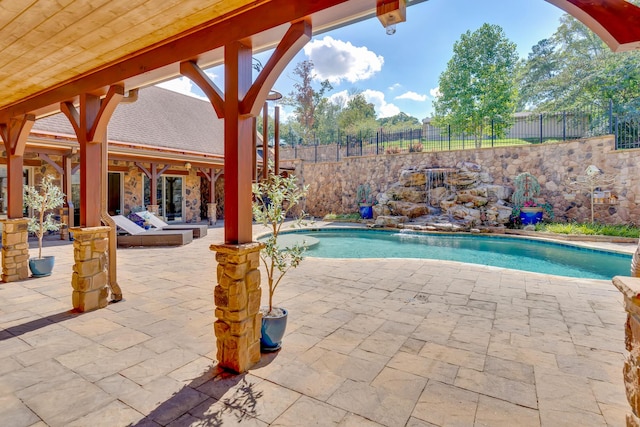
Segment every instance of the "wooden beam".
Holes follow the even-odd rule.
[[[279,164],[280,160],[280,145],[279,140],[280,142],[279,125],[279,106],[276,105],[274,109],[274,174],[279,176],[280,170]]]
[[[269,92],[284,69],[299,51],[311,38],[311,24],[309,18],[293,23],[259,74],[247,94],[243,99],[240,108],[240,113],[252,116],[257,116],[263,103],[265,103],[267,96]]]
[[[252,239],[252,211],[251,204],[252,200],[251,161],[252,118],[240,114],[240,100],[244,98],[251,85],[252,73],[252,52],[251,45],[237,41],[226,45],[225,50],[225,97],[224,144],[225,162],[224,166],[225,184],[224,200],[225,212],[225,244],[237,244],[250,243]]]
[[[262,150],[262,162],[263,166],[262,173],[262,177],[263,181],[266,181],[268,176],[269,152],[268,151],[268,102],[264,101],[263,111],[263,115]]]
[[[182,75],[187,77],[197,85],[205,94],[214,108],[218,118],[223,119],[224,117],[224,96],[216,84],[211,81],[204,71],[198,67],[196,63],[192,61],[188,61],[180,63],[180,71]]]
[[[23,156],[27,138],[35,121],[35,116],[31,115],[23,115],[22,117],[12,118],[6,123],[0,123],[0,134],[4,143],[7,155],[7,217],[10,219],[23,218],[23,164],[24,160]]]
[[[8,118],[45,109],[49,112],[55,112],[59,103],[74,99],[81,93],[105,93],[108,86],[120,83],[135,76],[180,62],[193,60],[197,62],[199,55],[225,46],[237,40],[243,40],[278,26],[299,20],[318,12],[346,2],[349,0],[323,0],[307,1],[271,0],[254,5],[249,8],[216,18],[202,25],[133,54],[125,56],[106,66],[79,75],[60,84],[42,91],[23,100],[3,106],[0,110],[0,122],[6,122]]]
[[[102,101],[98,96],[85,93],[80,96],[79,110],[70,102],[61,103],[60,108],[69,120],[75,132],[80,148],[80,222],[79,226],[90,227],[101,226],[102,181],[107,178],[102,175],[102,149],[101,144],[106,144],[106,129],[109,121],[118,104],[125,94],[123,86],[111,87]]]

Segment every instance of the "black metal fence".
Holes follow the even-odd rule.
[[[616,149],[640,148],[640,116],[617,115],[612,102],[608,107],[557,113],[518,113],[507,123],[502,123],[494,119],[487,118],[472,132],[461,131],[450,125],[436,127],[427,121],[419,128],[392,131],[381,129],[351,134],[337,130],[329,143],[306,145],[296,144],[281,148],[281,159],[301,159],[314,162],[339,161],[346,157],[414,152],[449,151],[453,150],[534,144],[563,141],[611,134],[615,135]]]

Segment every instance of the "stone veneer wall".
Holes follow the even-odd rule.
[[[583,175],[587,166],[594,164],[606,173],[616,176],[616,184],[611,189],[618,196],[619,205],[595,205],[595,220],[604,223],[629,223],[640,224],[640,206],[635,202],[640,201],[640,150],[614,150],[613,135],[568,142],[440,152],[429,152],[374,156],[350,157],[338,162],[314,163],[298,160],[283,162],[283,166],[290,165],[295,167],[295,174],[303,184],[309,185],[309,192],[304,205],[305,211],[311,215],[321,217],[328,213],[357,213],[356,190],[359,184],[369,184],[374,194],[384,191],[398,179],[401,170],[411,167],[454,167],[460,160],[477,163],[494,178],[494,183],[512,186],[514,177],[525,170],[537,176],[541,185],[541,199],[552,204],[557,220],[590,221],[590,194],[585,190],[574,190],[567,186],[566,181]]]

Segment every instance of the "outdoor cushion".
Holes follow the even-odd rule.
[[[208,229],[208,225],[196,224],[169,224],[164,221],[153,213],[147,211],[143,211],[138,214],[147,221],[154,227],[158,229],[165,230],[192,230],[194,238],[199,238],[207,235]]]
[[[193,232],[190,230],[146,230],[127,218],[121,215],[116,215],[111,217],[115,222],[118,228],[128,233],[128,235],[118,235],[117,240],[118,246],[124,247],[141,246],[178,246],[190,243],[193,239]]]

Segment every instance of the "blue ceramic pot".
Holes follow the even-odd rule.
[[[41,258],[30,258],[28,261],[30,269],[32,273],[32,277],[45,277],[51,275],[54,264],[55,256],[45,256]]]
[[[359,207],[359,211],[362,219],[371,219],[373,218],[373,214],[372,207],[371,205],[360,205]]]
[[[279,308],[283,311],[283,316],[273,317],[265,317],[263,314],[261,330],[261,338],[260,340],[262,352],[271,352],[279,350],[281,347],[282,339],[284,335],[286,327],[288,312],[286,309]]]
[[[520,217],[521,223],[524,225],[534,225],[541,221],[543,217],[543,213],[542,208],[537,207],[531,208],[526,208],[521,208]]]

